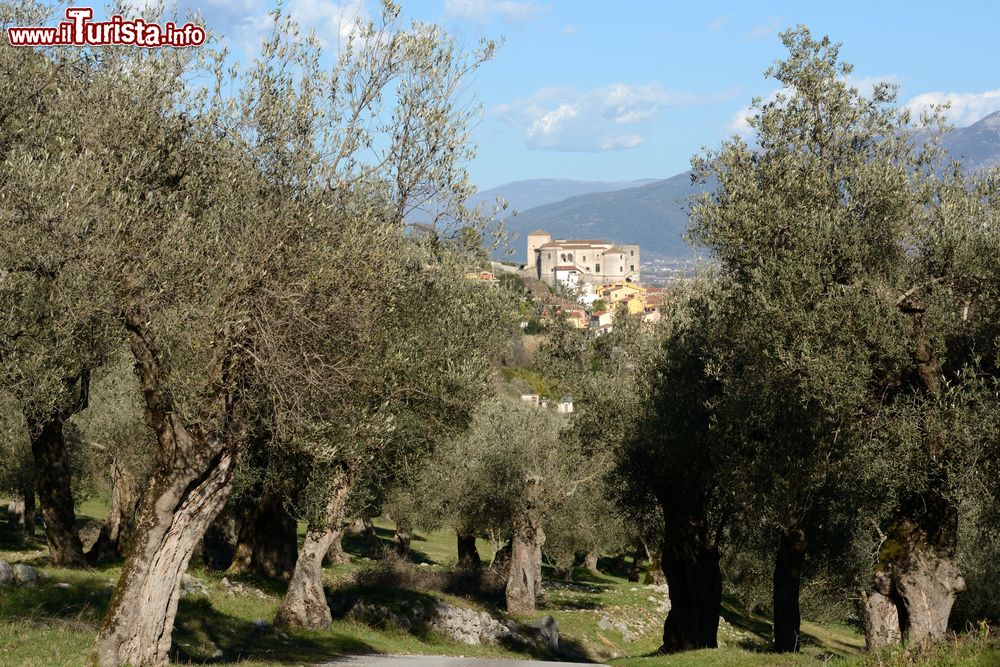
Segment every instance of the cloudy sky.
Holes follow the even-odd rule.
[[[901,103],[915,105],[951,100],[953,123],[964,126],[1000,108],[1000,51],[996,37],[1000,5],[992,0],[944,3],[915,0],[900,2],[843,0],[839,2],[765,1],[751,2],[682,2],[671,0],[401,0],[406,16],[441,24],[468,46],[485,36],[505,40],[495,59],[479,72],[471,88],[483,111],[475,133],[480,155],[470,169],[474,180],[484,189],[516,179],[550,177],[601,180],[667,177],[685,170],[692,153],[744,128],[742,116],[753,95],[769,96],[776,87],[761,74],[783,51],[777,33],[800,23],[843,43],[842,56],[856,66],[854,77],[860,86],[885,78],[901,85]],[[183,0],[180,5],[201,9],[210,28],[226,35],[235,50],[250,49],[267,29],[272,0]],[[285,0],[286,8],[325,42],[333,43],[350,28],[350,17],[378,11],[373,0]]]

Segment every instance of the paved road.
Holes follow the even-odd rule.
[[[412,655],[370,655],[345,657],[322,664],[326,667],[344,667],[348,666],[365,667],[515,667],[535,666],[556,667],[581,667],[580,663],[535,661],[466,657],[455,657]]]

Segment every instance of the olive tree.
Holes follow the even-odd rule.
[[[851,67],[839,59],[839,46],[800,27],[781,36],[790,54],[767,72],[784,87],[774,99],[756,101],[749,119],[756,146],[736,138],[694,160],[695,178],[717,187],[693,201],[691,236],[716,254],[726,291],[724,346],[715,357],[721,367],[715,427],[724,438],[741,444],[758,464],[751,482],[768,505],[776,531],[774,583],[775,649],[794,650],[799,630],[798,595],[801,569],[809,541],[807,530],[827,504],[811,502],[833,483],[843,495],[857,494],[856,512],[873,513],[887,536],[878,563],[903,603],[911,641],[938,640],[943,637],[951,604],[964,585],[954,563],[958,499],[975,476],[973,462],[989,452],[989,430],[970,433],[961,425],[981,414],[981,405],[995,400],[995,302],[992,298],[998,244],[995,178],[970,179],[944,160],[936,144],[940,118],[931,114],[916,129],[908,112],[895,106],[896,88],[880,83],[867,96],[848,83]],[[864,506],[860,487],[881,482],[880,501]],[[847,464],[864,463],[846,476]],[[878,508],[891,505],[890,514],[878,514]]]
[[[85,566],[82,544],[76,531],[71,480],[71,456],[64,431],[67,420],[87,407],[90,377],[122,339],[115,330],[114,305],[108,290],[107,247],[86,243],[92,227],[103,212],[93,192],[108,185],[92,144],[101,121],[103,91],[89,79],[97,66],[95,56],[69,52],[42,53],[25,49],[5,49],[0,57],[0,120],[3,139],[0,153],[0,391],[15,400],[23,414],[34,461],[34,480],[44,520],[52,564],[70,567]],[[19,20],[42,20],[47,8],[24,3],[4,7],[0,20],[6,25]]]

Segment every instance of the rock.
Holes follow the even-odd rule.
[[[72,585],[67,582],[60,582],[55,584],[56,589],[57,588],[64,589],[70,589]]]
[[[257,631],[262,632],[269,630],[271,628],[271,624],[267,621],[263,619],[256,619],[251,622],[252,627]]]
[[[14,584],[14,572],[10,565],[5,561],[0,561],[0,586],[8,586]]]
[[[549,647],[552,651],[557,651],[559,646],[559,628],[558,623],[554,617],[550,616],[545,616],[533,622],[527,626],[533,631],[537,638]]]
[[[207,596],[209,593],[207,586],[196,578],[188,574],[184,574],[181,579],[180,590],[180,597],[185,597],[188,595],[202,595]]]
[[[36,588],[39,578],[37,571],[32,567],[26,564],[19,563],[12,566],[14,582],[19,586],[26,588]]]

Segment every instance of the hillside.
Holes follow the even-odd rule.
[[[581,195],[607,192],[635,187],[655,182],[657,179],[643,179],[632,181],[586,181],[567,179],[529,179],[511,182],[494,188],[477,192],[466,204],[472,208],[483,202],[490,209],[499,196],[508,202],[508,211],[521,211]]]
[[[654,181],[635,187],[605,191],[593,191],[524,209],[507,222],[507,228],[520,236],[513,241],[514,261],[525,262],[525,233],[540,228],[562,238],[603,238],[620,242],[636,242],[642,245],[643,261],[659,258],[688,258],[703,254],[687,245],[683,239],[688,218],[682,202],[697,190],[690,184],[690,171],[666,179]],[[967,127],[954,129],[946,135],[942,143],[946,150],[969,171],[1000,165],[1000,110]],[[567,190],[555,187],[547,194],[540,191],[549,183],[566,183],[555,179],[531,181],[534,198],[552,197]],[[521,201],[533,200],[527,197]]]
[[[969,126],[962,128],[957,128],[948,133],[942,143],[945,148],[953,158],[962,162],[964,168],[969,171],[1000,165],[1000,111],[997,111]]]
[[[683,205],[684,198],[695,191],[690,182],[690,172],[637,187],[609,192],[585,194],[522,211],[507,222],[508,229],[519,233],[519,238],[514,241],[514,261],[525,261],[524,237],[527,232],[540,228],[550,232],[554,237],[601,238],[622,242],[635,242],[641,244],[644,260],[660,257],[678,258],[691,257],[696,253],[683,241],[687,218]]]

